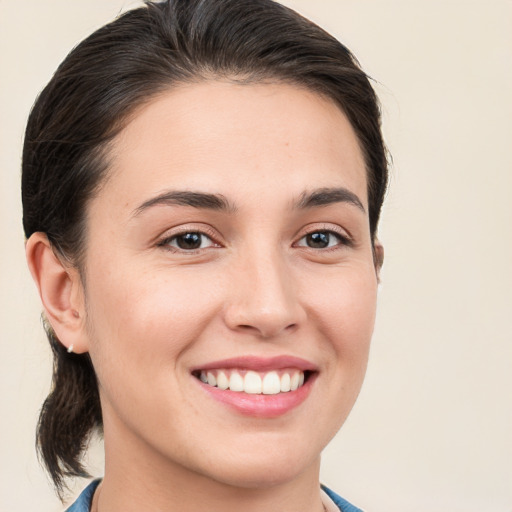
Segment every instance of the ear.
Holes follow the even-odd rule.
[[[78,270],[71,266],[64,263],[54,252],[46,234],[37,231],[28,240],[26,244],[26,255],[29,268],[38,289],[46,316],[60,342],[71,351],[75,353],[83,353],[88,351],[88,344],[85,326],[85,314],[83,288]]]
[[[383,246],[378,239],[374,239],[373,250],[374,263],[378,282],[380,282],[380,273],[384,260],[384,250]]]

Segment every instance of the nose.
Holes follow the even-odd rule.
[[[229,328],[236,331],[243,332],[262,338],[269,338],[276,337],[286,332],[291,332],[295,330],[304,322],[306,315],[298,296],[298,284],[293,278],[289,265],[283,256],[279,255],[277,250],[274,254],[258,252],[251,253],[238,267],[234,268],[232,274],[228,301],[225,307],[225,321]]]

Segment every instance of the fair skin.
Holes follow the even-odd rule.
[[[369,230],[365,164],[354,131],[342,112],[332,102],[306,90],[284,84],[237,85],[225,82],[208,82],[172,89],[143,106],[113,142],[109,177],[88,206],[88,235],[83,275],[53,254],[44,234],[35,234],[27,243],[28,264],[39,287],[45,311],[59,339],[76,352],[89,352],[98,377],[103,414],[106,457],[105,477],[97,501],[99,511],[198,511],[236,511],[321,512],[319,481],[320,453],[348,416],[362,384],[374,321],[378,278]],[[285,391],[266,394],[218,388],[207,382],[207,374],[245,377],[248,372],[283,384]],[[297,389],[288,391],[286,373],[291,381],[303,378]]]

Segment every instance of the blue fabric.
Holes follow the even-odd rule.
[[[89,512],[94,492],[101,480],[99,479],[90,483],[83,491],[71,507],[70,506],[65,512]],[[333,501],[337,505],[341,512],[362,512],[362,510],[352,505],[334,492],[323,485],[322,487],[324,491]]]
[[[341,512],[363,512],[362,510],[354,506],[344,499],[328,488],[322,485],[322,488],[327,495],[331,498],[336,505],[337,505]]]
[[[65,512],[89,512],[94,492],[101,481],[101,479],[98,479],[91,482],[82,492],[77,499]]]

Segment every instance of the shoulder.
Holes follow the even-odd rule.
[[[101,481],[101,479],[98,479],[91,482],[82,492],[77,499],[65,512],[89,512],[90,510],[91,503],[94,492]]]
[[[356,507],[337,494],[333,491],[326,487],[327,486],[321,485],[322,489],[331,499],[334,502],[341,512],[363,512],[362,510]]]

